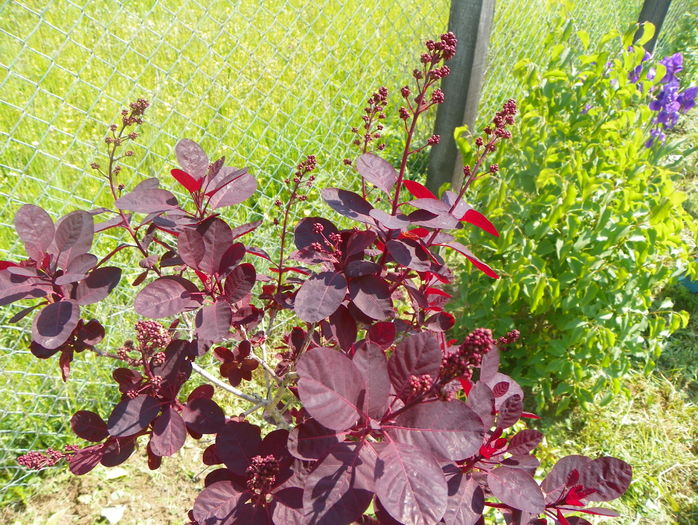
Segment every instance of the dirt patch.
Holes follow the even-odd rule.
[[[170,458],[163,458],[162,466],[156,471],[149,471],[143,450],[139,450],[122,466],[111,468],[98,467],[84,476],[72,476],[66,469],[44,479],[39,487],[22,507],[10,506],[0,509],[0,523],[11,525],[91,525],[100,524],[147,525],[182,524],[187,521],[187,512],[192,506],[196,496],[203,486],[203,479],[208,470],[202,472],[201,454],[207,443],[196,443],[188,442],[178,454]]]

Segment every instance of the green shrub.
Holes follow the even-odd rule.
[[[657,144],[651,149],[644,147],[654,113],[647,106],[650,90],[664,76],[664,68],[657,63],[655,80],[647,80],[648,63],[637,86],[628,80],[628,72],[641,63],[645,51],[638,45],[629,49],[635,29],[624,35],[610,33],[591,48],[585,32],[574,33],[570,24],[562,24],[547,37],[545,59],[540,64],[522,60],[514,69],[528,91],[520,103],[521,117],[510,148],[496,153],[495,161],[503,168],[497,175],[474,185],[471,201],[501,229],[499,238],[483,234],[472,243],[492,252],[482,254],[504,277],[494,282],[463,265],[461,285],[455,297],[461,327],[473,328],[496,318],[498,333],[517,327],[522,333],[523,345],[506,352],[514,376],[531,380],[548,376],[551,381],[541,382],[543,400],[539,406],[561,412],[572,404],[589,402],[594,394],[610,386],[605,401],[624,389],[622,376],[633,366],[651,370],[668,335],[687,323],[687,313],[672,311],[670,300],[656,305],[655,294],[689,264],[689,250],[681,238],[682,231],[691,227],[691,219],[681,205],[686,196],[675,188],[667,158],[675,163],[683,153],[677,145]],[[473,154],[463,136],[468,130],[460,127],[455,134],[467,165]],[[586,55],[579,56],[574,50],[583,48]]]

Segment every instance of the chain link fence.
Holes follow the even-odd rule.
[[[173,165],[173,146],[180,137],[196,139],[213,156],[226,155],[228,165],[247,166],[259,179],[259,192],[251,204],[241,207],[232,220],[274,219],[273,203],[284,189],[283,180],[305,154],[315,154],[321,166],[318,185],[351,185],[355,177],[341,162],[350,153],[351,125],[356,125],[367,94],[381,84],[394,89],[405,83],[424,41],[446,30],[450,0],[360,2],[349,0],[215,0],[207,3],[194,0],[107,0],[9,1],[0,4],[0,259],[16,260],[24,255],[11,226],[14,213],[25,202],[43,206],[56,218],[76,208],[86,209],[109,204],[107,185],[88,165],[105,160],[103,139],[107,126],[118,119],[120,109],[134,99],[144,97],[152,103],[132,157],[124,160],[124,183],[127,187],[139,179],[165,174]],[[14,463],[14,457],[29,450],[63,446],[71,440],[67,420],[74,411],[88,408],[106,416],[112,403],[109,370],[91,355],[77,356],[70,381],[63,385],[54,359],[39,362],[27,350],[29,321],[8,323],[17,309],[5,307],[0,313],[0,498],[19,498],[33,478]],[[511,65],[524,56],[534,58],[541,53],[542,32],[555,12],[555,2],[540,0],[503,0],[497,4],[482,114],[517,92],[510,77]],[[613,28],[623,29],[639,15],[640,0],[593,0],[579,3],[574,13],[575,23],[596,37]],[[107,309],[98,307],[91,313],[102,320],[116,345],[129,337],[128,275]],[[696,0],[675,0],[666,22],[667,34]],[[253,240],[261,248],[272,248],[275,231],[267,228]],[[399,123],[394,116],[387,119],[388,157]],[[427,121],[421,133],[431,131]],[[662,36],[659,49],[668,41]]]

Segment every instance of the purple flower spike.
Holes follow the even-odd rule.
[[[695,86],[688,88],[680,93],[677,98],[677,102],[679,103],[680,107],[679,112],[685,113],[691,109],[696,106],[696,98],[698,95],[698,86]]]

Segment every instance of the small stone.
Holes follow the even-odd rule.
[[[115,524],[119,522],[123,518],[125,511],[126,506],[122,505],[117,506],[102,508],[100,515],[106,519],[110,524]]]

